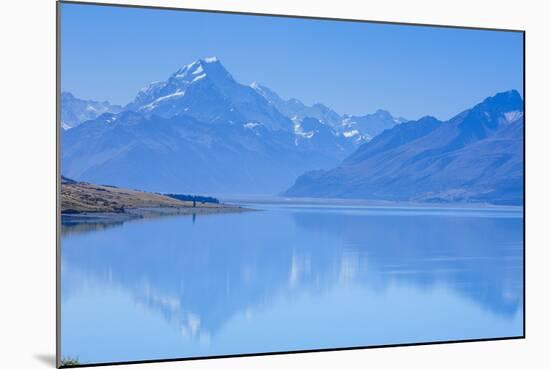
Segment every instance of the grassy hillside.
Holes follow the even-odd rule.
[[[65,214],[92,213],[122,213],[130,209],[165,208],[173,208],[175,209],[196,207],[205,210],[209,208],[213,210],[217,208],[224,208],[229,206],[213,203],[205,203],[189,201],[184,201],[158,194],[114,187],[109,186],[78,182],[62,177],[61,190],[61,211]]]

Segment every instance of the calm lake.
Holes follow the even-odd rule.
[[[165,217],[114,224],[75,224],[62,226],[61,289],[62,357],[77,357],[81,363],[127,361],[389,344],[517,336],[523,335],[523,220],[521,208],[485,209],[386,208],[362,206],[280,205],[259,204],[251,206],[264,211],[214,215]]]

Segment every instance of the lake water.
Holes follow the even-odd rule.
[[[62,277],[61,332],[63,357],[78,357],[81,363],[112,362],[311,349],[518,336],[523,335],[523,221],[521,209],[463,209],[379,208],[358,206],[267,205],[254,205],[264,211],[216,215],[165,217],[114,224],[82,224],[62,227]]]

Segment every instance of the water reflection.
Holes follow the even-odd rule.
[[[338,235],[358,263],[362,255],[367,258],[380,277],[380,286],[394,278],[419,287],[427,288],[443,281],[496,313],[512,315],[517,311],[522,299],[522,279],[523,231],[521,218],[501,215],[497,213],[494,217],[476,216],[460,213],[450,217],[440,217],[430,213],[394,216],[370,216],[366,217],[355,214],[343,216],[334,212],[311,213],[307,212],[298,212],[294,214],[297,225],[315,234],[326,234],[329,238]],[[370,277],[370,273],[356,275],[357,279]],[[367,283],[366,279],[359,283]]]
[[[150,212],[141,214],[127,215],[123,214],[119,215],[105,215],[94,217],[95,216],[62,215],[61,222],[61,235],[63,236],[74,233],[82,233],[100,231],[114,227],[122,226],[125,222],[138,221],[163,217],[181,216],[189,218],[193,224],[196,222],[197,215],[196,213],[184,214],[162,213]],[[202,214],[205,216],[220,215],[218,214]]]
[[[110,222],[98,221],[83,222],[63,221],[61,228],[61,236],[66,236],[72,234],[76,234],[89,232],[93,232],[105,230],[114,227],[118,227],[122,225],[124,221],[114,221]]]
[[[65,232],[62,242],[62,291],[63,353],[92,362],[243,353],[329,347],[520,335],[522,304],[522,220],[520,212],[447,212],[445,217],[431,211],[397,212],[362,209],[270,206],[263,212],[228,214],[200,218],[172,217],[124,223],[102,231],[85,233]],[[85,321],[93,321],[105,327],[103,338],[92,336]],[[144,347],[137,348],[133,332],[156,337]],[[114,337],[116,350],[96,345],[108,335]],[[384,322],[384,315],[396,326],[390,329]]]

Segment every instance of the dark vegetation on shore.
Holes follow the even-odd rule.
[[[166,195],[122,188],[105,185],[98,185],[84,182],[80,182],[61,176],[61,211],[62,215],[108,214],[133,215],[144,213],[159,212],[170,214],[181,213],[203,213],[245,210],[241,207],[222,204],[216,199],[212,197],[184,195]]]
[[[193,201],[196,203],[210,203],[219,204],[220,202],[217,198],[206,196],[193,195],[177,194],[162,194],[162,195],[183,201]]]

